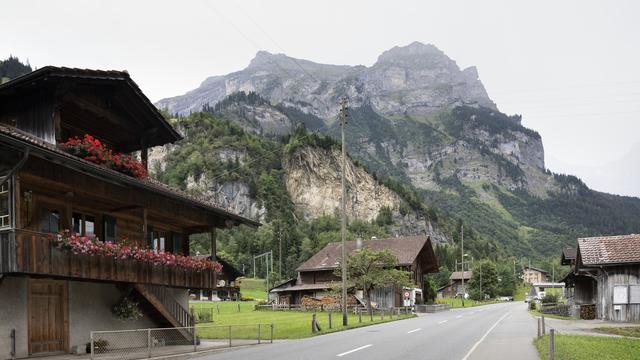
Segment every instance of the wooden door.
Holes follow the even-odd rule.
[[[68,290],[66,281],[43,279],[30,279],[29,284],[29,354],[35,354],[64,352],[68,352],[68,311],[67,296]]]

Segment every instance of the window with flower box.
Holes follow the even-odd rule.
[[[72,215],[72,224],[73,232],[81,235],[91,237],[95,236],[95,216],[74,212]]]

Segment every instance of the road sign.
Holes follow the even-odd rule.
[[[409,291],[405,291],[404,293],[404,297],[405,299],[409,299],[410,297],[410,293]]]

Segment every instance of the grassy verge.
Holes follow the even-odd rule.
[[[638,354],[640,354],[640,341],[634,339],[596,336],[574,335],[555,335],[555,351],[554,355],[556,360],[627,360],[638,359]],[[548,359],[549,335],[545,335],[544,337],[534,340],[534,344],[537,349],[541,359]]]
[[[274,323],[274,339],[296,339],[353,328],[413,317],[414,315],[393,316],[392,320],[387,313],[382,321],[380,315],[374,316],[373,321],[367,316],[363,314],[361,324],[357,315],[349,314],[349,327],[343,327],[341,313],[337,312],[332,313],[332,329],[328,329],[328,312],[317,312],[317,319],[322,331],[313,335],[311,328],[312,312],[286,311],[253,310],[254,302],[197,302],[190,305],[196,308],[205,309],[211,309],[213,316],[213,322],[199,324],[199,326],[216,325],[269,324]],[[198,335],[206,339],[224,339],[227,335],[227,328],[215,328],[209,329],[203,328],[198,331]],[[258,328],[250,326],[245,327],[233,327],[233,338],[256,338]],[[269,327],[261,329],[262,339],[269,339]],[[238,304],[240,304],[240,310],[238,313]]]
[[[267,300],[266,283],[265,279],[241,278],[238,279],[241,295],[244,298],[249,298],[259,300]]]
[[[536,317],[540,317],[543,315],[546,317],[544,318],[550,318],[564,320],[576,320],[579,318],[571,317],[567,317],[553,314],[542,314],[540,311],[536,310],[529,310],[529,312],[532,316]]]
[[[441,299],[436,299],[436,303],[447,304],[451,305],[452,308],[462,308],[462,298],[443,298]],[[491,304],[499,303],[499,301],[492,301],[494,300],[486,301],[478,301],[467,299],[464,302],[464,307],[472,307]]]
[[[593,329],[598,332],[623,336],[640,338],[640,326],[631,326],[627,327],[602,327]]]

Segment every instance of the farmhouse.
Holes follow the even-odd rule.
[[[320,298],[330,295],[332,289],[337,288],[341,286],[340,278],[333,273],[339,265],[342,251],[341,243],[330,243],[297,268],[298,276],[270,290],[270,298],[278,304],[299,305],[302,301],[303,297]],[[430,239],[426,236],[412,236],[384,239],[375,239],[364,241],[349,241],[345,243],[349,253],[355,252],[359,248],[366,248],[378,250],[388,249],[398,260],[398,268],[411,272],[411,279],[417,288],[424,292],[424,274],[437,272],[437,263]],[[403,306],[403,298],[402,289],[393,287],[372,290],[371,301],[381,308],[386,308]],[[352,289],[352,293],[362,300],[362,289]]]
[[[566,276],[564,280],[567,284],[570,304],[574,306],[576,314],[578,310],[583,318],[595,317],[601,319],[626,322],[635,322],[640,321],[640,234],[585,238],[578,239],[575,260],[570,259],[571,253],[563,254],[563,258],[574,265],[571,273]]]
[[[215,261],[215,229],[244,224],[256,227],[260,224],[234,214],[152,180],[146,176],[148,148],[174,142],[182,138],[150,102],[126,72],[62,68],[48,66],[0,85],[0,359],[62,353],[85,348],[91,330],[114,330],[153,327],[180,327],[194,324],[188,312],[188,289],[216,289],[221,267],[212,261],[189,257],[189,235],[206,232],[211,238]],[[136,302],[141,318],[116,311]],[[181,331],[185,339],[193,338],[192,331]],[[142,162],[132,159],[129,154],[138,153]],[[124,316],[135,320],[123,321]]]
[[[546,282],[548,277],[548,272],[542,269],[537,268],[529,266],[524,268],[522,276],[523,281],[530,284]]]
[[[473,271],[456,271],[452,272],[449,278],[449,284],[438,289],[437,290],[437,298],[444,298],[461,296],[463,292],[463,287],[462,282],[464,278],[465,287],[464,292],[468,294],[469,288],[468,283],[473,275]]]

